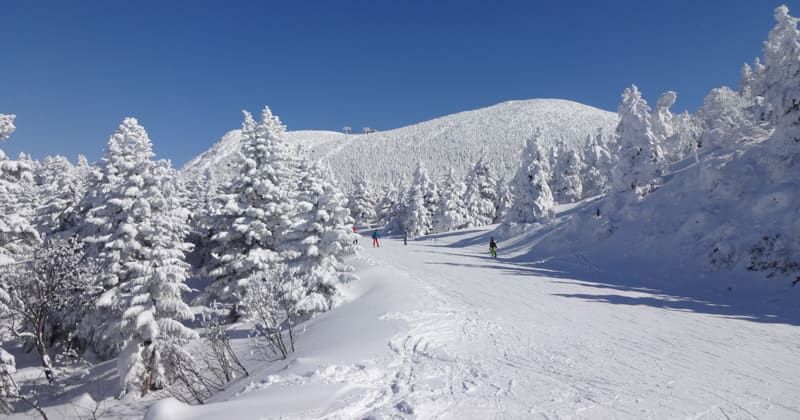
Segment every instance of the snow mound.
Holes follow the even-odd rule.
[[[608,134],[613,133],[618,121],[617,114],[570,101],[555,99],[533,99],[505,102],[485,108],[463,112],[392,130],[367,134],[346,134],[327,131],[291,131],[287,133],[288,141],[304,144],[311,156],[326,162],[345,190],[350,190],[353,183],[362,173],[372,185],[387,185],[408,181],[420,161],[434,177],[442,177],[452,168],[457,176],[464,177],[483,155],[495,163],[500,176],[510,180],[519,164],[522,148],[537,127],[541,129],[541,140],[546,147],[556,143],[565,143],[576,148],[582,146],[590,134],[594,136],[599,128]],[[241,166],[238,150],[241,140],[240,129],[228,133],[211,149],[186,164],[182,171],[188,176],[197,176],[208,171],[212,177],[223,182],[232,178]]]

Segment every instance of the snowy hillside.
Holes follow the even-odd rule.
[[[486,108],[463,112],[398,129],[367,134],[346,134],[324,131],[300,131],[287,133],[287,139],[306,145],[313,156],[324,160],[345,189],[349,189],[354,179],[363,173],[373,185],[386,185],[408,180],[421,161],[434,177],[444,176],[451,167],[458,177],[464,177],[483,154],[497,164],[500,176],[510,179],[516,170],[525,141],[533,134],[535,128],[542,128],[542,142],[546,145],[561,142],[577,147],[583,145],[589,135],[595,135],[600,128],[608,135],[614,132],[617,122],[616,114],[570,101],[553,99],[535,99],[531,100],[505,102]],[[213,148],[185,165],[183,173],[200,174],[208,170],[224,181],[235,175],[240,159],[237,155],[240,131],[234,130],[225,135]]]

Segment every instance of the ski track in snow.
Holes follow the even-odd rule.
[[[476,256],[483,248],[442,248],[427,241],[411,243],[406,249],[389,240],[383,248],[366,250],[369,256],[397,271],[396,281],[418,286],[423,290],[418,311],[385,314],[381,319],[405,321],[408,329],[389,340],[393,358],[384,364],[385,374],[364,374],[360,368],[347,382],[361,391],[349,396],[344,406],[322,415],[326,418],[631,418],[800,418],[798,351],[800,340],[796,327],[753,322],[644,306],[624,306],[561,298],[556,293],[593,293],[586,285],[530,275],[508,276],[496,267],[504,263]],[[576,256],[577,261],[596,269],[584,256]],[[648,293],[624,292],[634,297]]]

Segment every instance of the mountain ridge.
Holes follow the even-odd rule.
[[[322,130],[286,131],[287,141],[302,143],[313,157],[324,161],[345,190],[349,190],[356,178],[363,175],[374,185],[379,186],[407,182],[420,160],[435,177],[443,176],[451,167],[460,176],[465,176],[479,158],[484,157],[494,162],[500,176],[510,179],[519,163],[520,153],[528,137],[539,127],[542,131],[542,141],[549,146],[559,141],[576,148],[581,147],[588,136],[597,134],[598,128],[608,135],[615,129],[618,119],[617,114],[569,100],[536,98],[536,99],[506,101],[490,106],[456,113],[398,128],[366,134],[347,134]],[[224,135],[212,148],[187,163],[182,170],[185,174],[200,174],[208,171],[219,181],[224,182],[234,177],[239,158],[236,152],[241,139],[240,130],[232,130]]]

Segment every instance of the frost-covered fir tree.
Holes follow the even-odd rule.
[[[160,348],[167,345],[181,345],[184,340],[196,337],[195,333],[180,322],[192,318],[192,313],[182,299],[182,292],[189,291],[184,283],[189,273],[184,259],[191,246],[183,241],[188,229],[188,212],[179,201],[177,174],[166,161],[155,161],[149,136],[136,119],[126,118],[109,140],[106,152],[100,164],[101,178],[86,195],[88,214],[81,234],[89,249],[103,267],[102,285],[105,291],[96,303],[98,310],[87,324],[91,331],[92,344],[97,352],[104,356],[112,356],[124,348],[118,367],[123,393],[156,389],[161,385]]]
[[[441,188],[440,205],[435,220],[434,225],[438,231],[450,231],[459,229],[465,226],[467,215],[464,203],[464,195],[466,191],[466,186],[463,180],[455,175],[455,171],[451,168],[444,180],[443,187]]]
[[[516,173],[511,185],[514,196],[514,203],[510,210],[508,221],[518,223],[546,222],[554,216],[554,198],[548,183],[550,168],[548,155],[541,143],[541,133],[538,129],[527,141],[525,149],[523,150],[521,164]]]
[[[514,202],[514,198],[509,181],[505,178],[500,178],[497,183],[498,201],[495,220],[499,223],[508,221],[510,212]]]
[[[8,139],[14,131],[15,131],[16,127],[14,123],[16,116],[12,114],[10,115],[0,114],[0,141]]]
[[[481,158],[476,164],[466,180],[467,187],[464,200],[467,211],[467,227],[474,227],[487,225],[495,222],[497,205],[499,199],[496,187],[498,180],[496,174],[486,158]]]
[[[279,246],[292,222],[291,218],[296,206],[292,193],[299,181],[296,153],[285,141],[285,128],[278,117],[266,106],[261,113],[261,121],[256,123],[251,114],[245,111],[242,129],[242,150],[244,157],[244,169],[224,189],[218,200],[218,209],[213,216],[215,220],[209,274],[211,282],[204,292],[206,302],[220,301],[234,303],[234,315],[248,281],[255,275],[267,271],[281,260]]]
[[[637,87],[633,85],[622,93],[622,100],[618,110],[620,121],[616,130],[619,146],[619,160],[613,174],[613,187],[616,192],[630,193],[632,197],[640,198],[653,191],[661,182],[660,177],[667,171],[667,163],[664,153],[656,135],[652,132],[650,109]]]
[[[613,170],[614,162],[610,152],[603,140],[602,128],[599,128],[595,135],[588,135],[583,151],[583,156],[584,162],[582,174],[584,196],[592,196],[604,193],[609,189],[610,185],[611,171]]]
[[[698,112],[697,117],[701,124],[702,132],[699,138],[699,146],[705,150],[730,151],[745,145],[760,141],[767,133],[759,126],[751,113],[750,102],[742,95],[727,87],[715,88],[705,97],[704,104]]]
[[[583,187],[581,177],[581,173],[584,166],[580,155],[577,150],[562,143],[557,154],[557,163],[555,167],[557,171],[553,171],[552,180],[551,182],[554,196],[557,202],[562,203],[571,203],[580,200],[583,196]]]
[[[8,159],[0,148],[0,265],[12,261],[29,252],[31,247],[39,242],[39,235],[32,223],[35,201],[35,192],[33,178],[33,166],[28,162]],[[0,114],[0,141],[6,140],[15,130],[14,122],[15,116]]]
[[[379,225],[386,226],[391,229],[393,224],[399,219],[397,211],[402,201],[402,187],[392,184],[391,185],[383,186],[381,190],[381,196],[376,205],[376,217]]]
[[[775,9],[776,24],[770,32],[768,39],[764,45],[764,61],[765,69],[763,74],[764,98],[768,106],[772,111],[772,121],[775,128],[769,143],[770,156],[766,157],[773,179],[779,179],[785,176],[788,168],[795,168],[791,173],[798,174],[796,169],[800,162],[800,117],[800,68],[800,34],[797,27],[798,19],[791,16],[787,7],[783,5]]]
[[[377,204],[377,200],[365,175],[361,173],[356,182],[348,204],[351,216],[357,224],[370,224],[375,222],[377,217],[375,209]]]
[[[695,116],[686,111],[673,116],[673,125],[674,131],[672,135],[664,141],[663,148],[670,160],[677,161],[693,155],[696,157],[698,147],[700,146],[702,130],[699,119]]]
[[[80,222],[76,219],[83,217],[79,204],[88,187],[91,169],[83,156],[79,157],[78,165],[74,166],[64,156],[46,157],[35,171],[35,177],[39,205],[36,213],[35,224],[40,233],[47,237],[55,235],[70,236],[72,229]]]
[[[328,310],[338,303],[340,285],[356,279],[353,268],[343,262],[342,257],[355,252],[354,245],[356,237],[352,231],[353,221],[346,206],[346,199],[343,193],[334,185],[332,173],[318,164],[310,162],[301,162],[303,176],[293,194],[296,203],[291,225],[287,231],[281,249],[292,278],[284,279],[286,283],[283,288],[285,299],[289,299],[292,308],[300,315]]]
[[[438,189],[436,185],[428,174],[421,162],[418,165],[414,175],[414,179],[406,197],[405,206],[405,212],[403,222],[403,228],[411,238],[432,233],[434,229],[433,223],[435,214],[437,213],[440,199]]]
[[[653,133],[657,138],[659,143],[662,144],[669,138],[673,136],[675,131],[674,122],[674,116],[670,109],[675,103],[677,99],[677,93],[673,91],[668,91],[660,95],[656,103],[656,107],[651,116],[651,124]]]

